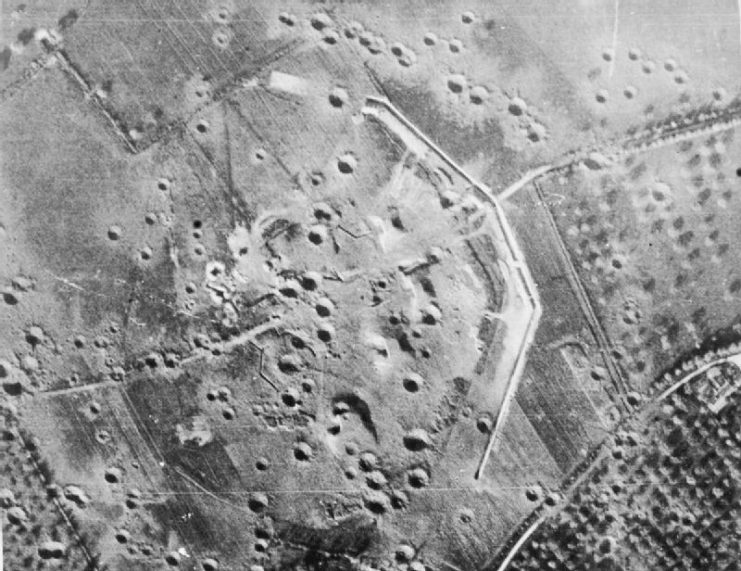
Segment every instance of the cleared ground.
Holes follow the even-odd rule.
[[[562,2],[329,3],[145,0],[92,2],[2,4],[0,35],[0,402],[3,416],[0,470],[5,562],[9,569],[344,569],[482,569],[508,562],[515,568],[721,567],[736,555],[735,531],[735,372],[707,367],[655,409],[648,406],[679,378],[664,371],[689,354],[707,355],[738,336],[735,209],[739,12],[735,2]],[[673,481],[693,471],[694,492],[677,496],[629,487],[639,464]],[[670,545],[654,546],[655,534],[676,528],[686,534]],[[722,453],[709,458],[698,443],[712,436]],[[692,392],[701,380],[712,389]]]

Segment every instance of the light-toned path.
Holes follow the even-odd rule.
[[[497,241],[505,247],[499,254],[508,271],[508,284],[514,294],[509,296],[510,304],[503,309],[501,317],[506,324],[506,329],[501,360],[501,373],[504,377],[504,392],[496,412],[495,420],[486,445],[474,475],[475,479],[480,479],[498,440],[525,365],[527,352],[533,341],[542,311],[535,284],[499,200],[488,187],[473,178],[450,157],[427,137],[387,100],[375,97],[367,97],[363,115],[373,115],[400,137],[411,151],[422,156],[429,152],[433,153],[451,169],[468,182],[478,195],[491,206],[498,233]],[[550,168],[546,166],[529,173],[529,178],[512,187],[511,194]],[[498,386],[500,377],[494,381]]]

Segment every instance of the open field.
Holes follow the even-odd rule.
[[[193,0],[2,3],[0,23],[0,495],[5,569],[84,571],[450,570],[561,569],[733,569],[739,559],[738,411],[741,275],[736,224],[741,80],[738,5],[729,1],[482,1],[334,2]]]

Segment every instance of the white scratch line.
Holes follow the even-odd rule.
[[[65,278],[52,273],[53,278],[58,281],[62,282],[71,287],[77,289],[81,291],[87,292],[87,290],[81,286]]]
[[[739,32],[740,48],[741,46],[741,0],[738,0],[738,4],[737,2],[738,7],[739,27]]]
[[[609,77],[612,78],[614,71],[616,59],[617,58],[616,51],[618,35],[619,19],[619,0],[615,0],[615,13],[613,26],[612,47],[612,57],[610,61],[609,73]],[[741,0],[738,1],[741,3]]]

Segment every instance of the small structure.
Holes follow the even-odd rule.
[[[704,382],[698,384],[697,391],[698,396],[708,407],[712,411],[717,414],[725,407],[731,394],[737,390],[741,385],[741,370],[738,366],[731,362],[725,361],[709,369],[704,376]]]

